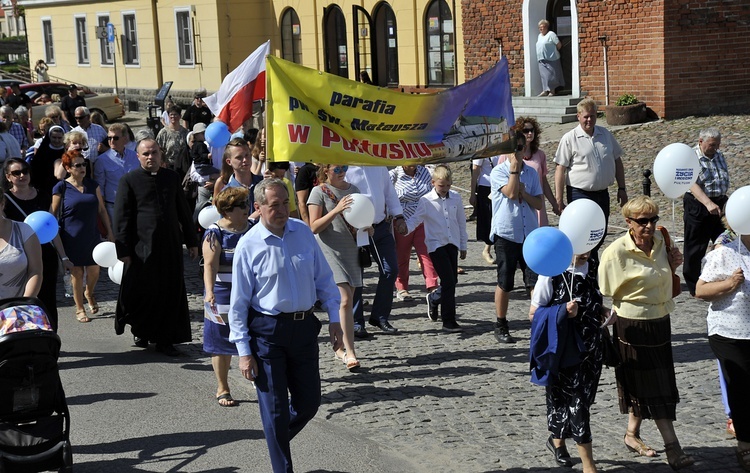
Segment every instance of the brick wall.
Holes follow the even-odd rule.
[[[603,47],[599,37],[607,36],[610,103],[614,103],[621,94],[631,93],[647,103],[648,107],[659,116],[673,118],[694,114],[706,114],[730,112],[747,112],[750,107],[750,70],[745,63],[750,55],[750,2],[746,0],[607,0],[607,1],[577,1],[581,96],[591,96],[601,104],[605,102]],[[507,21],[511,18],[522,18],[522,1],[514,0],[462,0],[466,78],[470,79],[485,71],[499,59],[498,39],[509,64],[511,85],[514,95],[524,95],[524,62],[523,27],[520,21]]]

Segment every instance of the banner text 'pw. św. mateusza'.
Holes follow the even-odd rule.
[[[514,122],[506,59],[486,73],[464,84],[436,94],[405,94],[397,91],[364,84],[314,70],[271,56],[267,56],[267,79],[268,121],[267,142],[270,160],[369,165],[395,165],[445,162],[492,156],[513,150],[508,129]]]

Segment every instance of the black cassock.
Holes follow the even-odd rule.
[[[198,240],[188,205],[182,190],[180,179],[176,172],[161,167],[155,174],[140,168],[127,173],[119,182],[114,211],[114,229],[118,258],[130,256],[132,262],[124,268],[116,311],[115,330],[118,335],[123,333],[126,324],[130,325],[133,335],[157,343],[183,343],[191,340],[189,313],[183,273],[183,242],[189,248],[198,246]]]

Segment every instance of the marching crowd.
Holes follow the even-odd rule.
[[[314,313],[316,305],[327,313],[332,352],[346,370],[355,372],[362,366],[354,344],[375,329],[386,335],[399,335],[390,318],[393,301],[414,299],[409,283],[409,256],[414,248],[424,278],[425,315],[449,334],[463,331],[455,300],[460,260],[466,257],[468,239],[463,198],[454,189],[451,167],[412,165],[393,168],[329,164],[266,162],[264,133],[253,129],[252,118],[220,149],[204,142],[212,117],[199,90],[187,111],[168,105],[159,135],[135,134],[124,124],[99,125],[71,87],[72,110],[50,105],[35,134],[28,127],[21,109],[1,109],[0,137],[6,145],[3,160],[5,186],[0,201],[0,297],[38,296],[45,305],[53,327],[57,329],[56,287],[59,267],[71,274],[77,321],[85,323],[100,310],[94,293],[100,270],[91,253],[101,240],[113,241],[124,268],[114,326],[119,335],[129,326],[136,346],[179,356],[174,345],[191,340],[184,279],[173,276],[183,272],[183,244],[195,259],[202,253],[205,292],[204,351],[210,355],[217,382],[216,402],[227,407],[239,405],[232,397],[227,376],[232,356],[238,356],[241,375],[254,383],[274,471],[293,471],[289,442],[317,412],[321,397],[318,334],[323,326]],[[513,127],[521,143],[515,153],[473,161],[469,203],[476,209],[476,240],[484,243],[483,258],[497,269],[494,335],[500,344],[516,343],[507,323],[509,294],[513,291],[516,269],[520,269],[530,300],[533,378],[546,389],[549,448],[559,466],[573,465],[564,441],[574,440],[586,473],[595,472],[589,417],[604,362],[615,366],[620,409],[628,418],[623,441],[626,448],[645,457],[658,454],[639,436],[642,419],[653,419],[661,435],[669,465],[676,470],[695,463],[682,449],[674,427],[679,396],[672,356],[670,318],[680,286],[673,281],[684,256],[658,226],[659,207],[646,195],[628,199],[621,146],[609,131],[596,125],[597,104],[588,98],[578,104],[578,126],[563,136],[554,157],[554,188],[548,181],[548,159],[539,148],[540,126],[533,117],[519,117]],[[750,382],[750,326],[747,282],[742,269],[750,264],[748,235],[737,238],[721,219],[729,188],[729,174],[717,129],[703,130],[695,148],[701,164],[700,176],[685,197],[685,253],[683,273],[690,295],[710,301],[707,335],[718,359],[740,465],[750,472],[750,418],[742,398]],[[609,217],[612,184],[629,230],[606,248],[575,255],[568,271],[556,276],[538,276],[524,261],[523,242],[534,229],[548,224],[547,205],[558,216],[574,200],[590,199]],[[49,210],[60,222],[59,236],[42,246],[27,226],[17,223],[36,210]],[[353,225],[349,216],[358,194],[368,195],[375,211],[371,225]],[[374,263],[379,274],[366,323],[362,274]],[[219,219],[197,232],[198,214],[211,202]],[[160,298],[149,297],[152,287],[160,287]],[[710,241],[717,248],[705,254]],[[554,333],[556,348],[547,342]]]

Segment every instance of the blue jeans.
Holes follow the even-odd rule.
[[[378,265],[379,273],[379,278],[371,313],[370,320],[382,322],[388,321],[392,309],[394,284],[398,275],[398,267],[395,240],[392,233],[392,224],[388,221],[384,221],[374,226],[374,233],[370,240],[369,248],[374,262]],[[364,326],[364,313],[362,303],[362,287],[357,287],[354,292],[354,317],[355,323]]]

